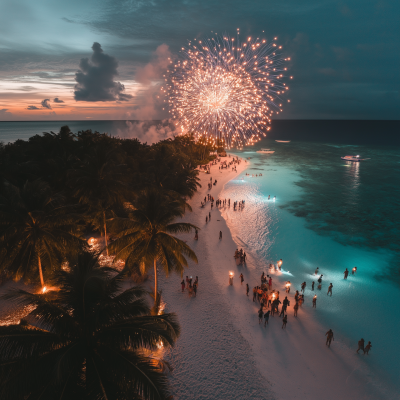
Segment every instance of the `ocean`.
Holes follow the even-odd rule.
[[[281,279],[292,283],[292,291],[299,290],[302,282],[306,282],[306,307],[311,309],[311,298],[314,293],[318,294],[318,311],[314,315],[318,321],[339,336],[351,347],[357,346],[357,341],[362,337],[373,344],[374,361],[372,367],[378,374],[384,374],[400,388],[397,380],[400,369],[400,350],[397,344],[400,322],[397,302],[400,296],[400,147],[395,145],[349,144],[323,139],[318,141],[295,139],[293,134],[279,139],[292,139],[290,143],[279,143],[271,139],[264,139],[250,150],[233,153],[249,159],[250,167],[235,179],[226,184],[220,197],[235,200],[245,200],[245,210],[241,212],[227,210],[222,213],[238,246],[244,248],[254,259],[249,267],[260,275],[268,264],[283,260]],[[359,155],[367,160],[357,163],[343,161],[340,156]],[[323,278],[322,291],[317,290],[317,278],[313,273],[318,266]],[[350,272],[355,265],[358,269],[356,275],[343,279],[346,267]],[[276,151],[272,154],[262,154],[255,152],[262,147]],[[326,296],[329,283],[333,283],[333,297]],[[315,284],[315,291],[311,291],[312,280]]]

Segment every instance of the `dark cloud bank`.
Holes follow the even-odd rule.
[[[55,98],[54,98],[53,102],[56,103],[63,103],[65,102],[57,97]]]
[[[79,66],[80,70],[76,73],[75,78],[76,82],[74,96],[76,101],[88,101],[92,102],[103,101],[126,101],[132,98],[132,96],[124,93],[125,88],[123,84],[114,80],[118,73],[117,69],[118,63],[115,58],[104,53],[99,43],[95,42],[92,47],[93,53],[90,59],[86,58],[81,59]]]

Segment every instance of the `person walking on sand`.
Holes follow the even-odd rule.
[[[317,267],[315,271],[315,275],[318,275],[319,273],[319,267]]]
[[[219,235],[219,239],[222,240],[222,231],[220,231]]]
[[[364,353],[365,349],[364,351],[364,346],[365,342],[363,338],[361,338],[358,342],[358,348],[356,352],[358,355],[359,353],[359,352],[361,349]]]
[[[264,324],[265,328],[268,323],[270,314],[270,310],[268,310],[264,315]]]
[[[198,231],[196,228],[195,232],[195,236],[194,239],[197,240],[198,240]]]
[[[316,307],[317,296],[315,294],[312,301],[313,307],[313,308],[317,308]]]
[[[367,354],[367,356],[369,352],[372,347],[372,345],[370,341],[369,341],[367,345],[366,347],[365,345],[364,354]]]
[[[330,296],[332,296],[332,291],[333,285],[331,282],[330,285],[329,285],[327,294],[328,296],[330,292]]]
[[[193,292],[195,298],[197,294],[197,285],[195,282],[193,285]]]
[[[315,283],[313,280],[312,285],[312,291],[314,291],[314,287]]]
[[[344,272],[344,279],[347,279],[349,272],[347,268],[346,269]]]
[[[182,292],[184,292],[185,288],[185,282],[183,279],[181,283]]]
[[[282,322],[283,322],[282,327],[282,329],[286,329],[287,319],[287,314],[286,314],[283,319]]]
[[[211,219],[211,213],[209,211],[209,222]]]
[[[306,282],[303,282],[301,285],[301,291],[304,293],[306,285]]]
[[[256,297],[257,293],[257,289],[255,286],[253,289],[253,302],[255,302]]]
[[[206,215],[205,221],[206,219],[206,225],[208,222],[208,217]]]
[[[272,279],[270,276],[269,281],[269,288],[271,291],[272,285]]]
[[[279,314],[279,318],[282,314],[284,316],[288,306],[290,305],[290,303],[287,297],[288,296],[286,296],[282,303],[281,313]]]
[[[246,282],[246,295],[248,298],[249,294],[249,286]]]
[[[329,348],[330,346],[332,340],[332,338],[334,342],[334,335],[332,329],[330,329],[325,335],[327,336],[326,343],[326,344]]]
[[[242,272],[240,275],[241,286],[244,281],[244,278]]]
[[[294,306],[294,317],[297,317],[297,313],[299,308],[299,304],[296,302]]]
[[[264,314],[263,311],[262,306],[258,312],[259,324],[262,322],[263,314]]]

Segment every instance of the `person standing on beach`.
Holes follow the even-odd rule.
[[[312,301],[313,307],[313,308],[317,308],[316,307],[317,296],[315,294]]]
[[[249,294],[249,286],[246,282],[246,295],[248,298]]]
[[[304,293],[306,285],[306,282],[303,282],[301,285],[301,291]]]
[[[329,285],[327,294],[328,296],[330,292],[330,296],[332,296],[332,291],[333,285],[331,282],[330,285]]]
[[[189,286],[189,279],[187,275],[186,277],[186,287],[188,290]]]
[[[209,211],[209,222],[211,219],[211,213]]]
[[[315,283],[313,280],[312,285],[312,291],[314,291],[314,287]]]
[[[325,335],[327,336],[326,343],[326,344],[329,348],[330,346],[332,340],[332,338],[334,342],[334,335],[332,329],[330,329]]]
[[[371,342],[369,341],[367,345],[364,350],[364,354],[367,354],[367,356],[372,346]]]
[[[272,279],[270,276],[269,281],[269,288],[271,291],[272,285]]]
[[[265,328],[267,323],[268,324],[270,312],[270,310],[268,310],[264,315],[264,324]]]
[[[299,308],[299,304],[296,302],[294,306],[294,317],[297,317],[297,313]]]
[[[347,268],[346,269],[344,272],[344,279],[347,279],[349,272]]]
[[[241,286],[244,281],[244,278],[242,272],[240,275]]]
[[[288,296],[286,296],[282,303],[282,306],[281,313],[279,314],[279,318],[282,314],[284,316],[288,306],[290,305],[290,303],[287,297]]]
[[[262,305],[260,309],[258,312],[259,324],[261,323],[263,316],[264,313],[263,312]]]
[[[282,329],[286,329],[287,319],[287,313],[284,317],[282,323],[283,321],[282,328]]]
[[[319,267],[317,267],[315,271],[315,275],[318,275],[319,273]]]
[[[255,286],[253,289],[253,302],[255,302],[256,297],[257,293],[257,289]]]
[[[184,292],[185,288],[185,282],[183,279],[181,283],[182,292]]]
[[[364,351],[364,346],[365,342],[363,338],[361,338],[358,342],[358,348],[356,352],[358,355],[359,353],[359,352],[361,349],[364,353],[365,349]]]
[[[208,217],[206,215],[205,221],[206,219],[206,225],[208,222]]]
[[[219,235],[219,239],[222,240],[222,231],[220,231]]]

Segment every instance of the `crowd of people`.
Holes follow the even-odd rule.
[[[198,285],[199,279],[198,281],[198,276],[196,276],[195,280],[192,284],[192,277],[188,278],[190,277],[186,276],[186,279],[181,281],[181,286],[182,294],[185,290],[186,289],[190,297],[191,296],[193,295],[195,297],[197,294]]]
[[[247,256],[245,252],[241,248],[240,250],[236,249],[234,254],[235,262],[236,260],[236,265],[241,265],[246,263],[246,258]]]
[[[260,285],[253,288],[253,302],[257,302],[260,305],[257,312],[260,325],[264,318],[264,327],[268,326],[269,318],[277,315],[282,318],[282,329],[286,329],[288,321],[288,306],[290,306],[290,301],[287,296],[281,301],[279,290],[272,289],[272,277],[262,272]],[[300,286],[300,290],[296,290],[294,297],[293,313],[294,317],[298,317],[298,311],[305,301],[305,294],[307,283],[304,281]],[[363,338],[358,343],[357,355],[361,349],[367,356],[372,346],[370,340],[366,346]],[[325,334],[326,338],[326,344],[329,348],[333,340],[334,342],[334,335],[332,329],[328,329],[330,330]],[[319,276],[317,280],[318,284],[318,289],[321,290],[323,274],[319,274],[319,267],[315,271],[315,275]],[[275,265],[270,263],[270,270],[276,271],[281,269],[282,259]],[[245,254],[242,249],[236,249],[235,254],[235,260],[241,257],[241,254]],[[317,299],[317,294],[314,293],[312,299],[312,307],[316,309]],[[290,293],[291,281],[285,282],[286,293]],[[328,287],[327,295],[332,295],[333,284],[331,282]],[[344,273],[344,279],[348,279],[349,274],[347,267]],[[249,296],[250,287],[246,282],[246,296]],[[244,282],[244,277],[241,272],[240,276],[241,286]],[[311,291],[314,291],[315,283],[313,280],[311,286]],[[353,276],[357,271],[356,266],[351,271]]]

